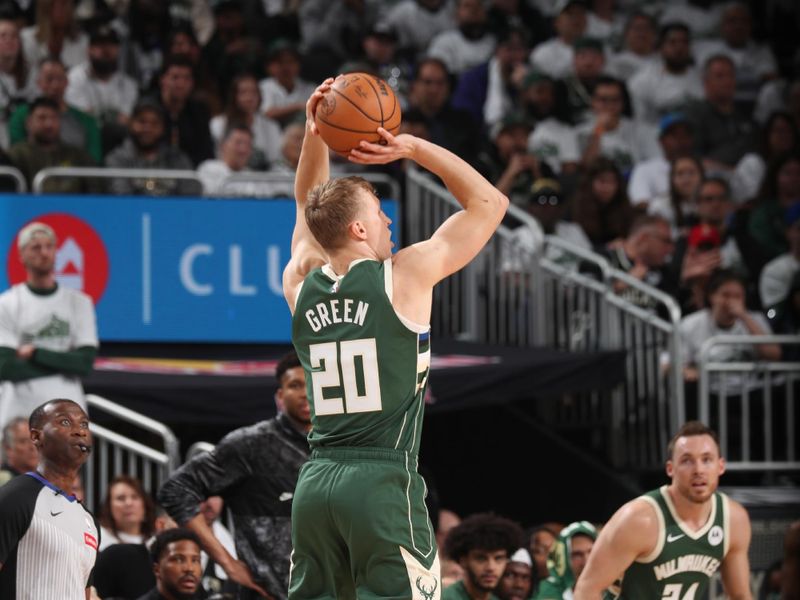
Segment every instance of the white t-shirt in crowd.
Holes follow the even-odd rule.
[[[489,61],[493,54],[496,44],[496,40],[494,36],[488,33],[479,39],[475,40],[469,40],[458,30],[448,30],[440,33],[432,40],[427,53],[429,57],[438,58],[444,62],[451,74],[458,75],[469,69]]]
[[[534,219],[535,225],[531,224],[522,225],[513,230],[511,239],[505,244],[501,266],[501,272],[520,272],[529,267],[534,256],[541,248],[545,240],[545,233],[540,224]],[[555,226],[553,235],[585,250],[591,250],[591,243],[582,228],[578,224],[565,221],[558,221]],[[577,263],[571,255],[565,254],[559,247],[549,246],[546,252],[546,257],[554,262],[576,267]]]
[[[253,146],[262,152],[271,165],[281,159],[281,150],[283,134],[279,124],[275,121],[260,114],[256,114],[251,128],[253,135]],[[212,118],[210,122],[210,131],[218,153],[227,125],[227,117],[223,114]]]
[[[647,160],[637,163],[634,167],[628,185],[628,195],[631,202],[634,206],[638,204],[646,204],[658,197],[668,196],[670,185],[669,179],[670,173],[670,163],[662,156],[655,156]]]
[[[529,137],[528,148],[531,153],[548,164],[557,175],[561,172],[564,163],[576,163],[581,159],[576,136],[572,127],[554,118],[550,117],[538,123]]]
[[[261,109],[262,113],[273,108],[280,107],[296,103],[305,103],[316,87],[312,84],[300,79],[296,80],[294,88],[290,91],[285,88],[276,80],[272,78],[264,78],[259,84],[262,100]]]
[[[700,74],[696,68],[691,67],[681,74],[674,74],[667,71],[661,60],[647,65],[628,81],[628,87],[636,120],[650,123],[656,125],[663,115],[670,112],[685,110],[686,106],[693,100],[702,99],[704,95]]]
[[[655,128],[645,123],[637,123],[626,117],[622,117],[614,130],[602,134],[600,140],[600,155],[611,159],[625,175],[633,168],[634,164],[660,154],[661,150],[657,143],[657,133]],[[595,126],[595,119],[593,116],[589,121],[575,128],[579,150],[582,154],[587,148],[591,134]]]
[[[111,111],[130,116],[138,97],[138,85],[134,79],[118,71],[111,76],[108,81],[102,81],[91,76],[89,63],[85,62],[69,70],[68,76],[68,86],[65,93],[65,99],[67,103],[83,111],[95,116],[100,116],[103,112]]]
[[[704,309],[685,316],[680,323],[679,328],[683,343],[683,365],[697,365],[699,361],[700,350],[704,342],[713,336],[722,335],[750,335],[749,331],[741,320],[737,320],[731,328],[725,329],[716,324],[712,318],[710,309]],[[755,345],[719,345],[712,348],[709,358],[715,362],[728,362],[753,360],[757,357]],[[747,312],[759,325],[763,330],[764,334],[771,334],[772,330],[766,318],[759,312]]]
[[[562,79],[573,72],[574,51],[572,46],[565,43],[558,36],[537,45],[532,51],[530,55],[530,62],[535,69],[550,76],[555,79]]]
[[[800,261],[790,253],[786,253],[777,257],[765,265],[761,273],[759,284],[759,292],[763,308],[771,307],[785,300],[789,292],[794,275],[800,270]]]

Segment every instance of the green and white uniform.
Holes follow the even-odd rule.
[[[659,525],[657,543],[650,555],[637,560],[625,572],[622,579],[606,594],[605,599],[636,600],[645,598],[655,600],[692,600],[704,597],[710,579],[717,570],[727,553],[730,540],[729,521],[730,517],[729,500],[727,496],[718,492],[713,495],[711,512],[707,522],[700,530],[693,532],[679,517],[667,490],[667,485],[641,496],[641,499],[651,503],[658,517]]]
[[[310,598],[407,598],[437,600],[441,593],[438,558],[433,530],[424,502],[427,487],[416,469],[430,361],[430,327],[414,324],[396,313],[392,305],[392,261],[354,260],[345,276],[338,276],[328,264],[309,273],[299,290],[292,322],[293,342],[305,372],[313,426],[309,438],[313,457],[301,470],[292,508],[293,550],[289,595],[292,600]]]

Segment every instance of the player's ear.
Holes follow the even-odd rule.
[[[41,441],[41,431],[38,429],[30,429],[30,437],[35,446],[39,448]]]
[[[670,478],[672,477],[674,472],[674,468],[673,461],[669,458],[666,462],[665,467],[666,473]]]
[[[276,406],[278,412],[283,412],[284,410],[283,395],[283,391],[280,387],[275,393],[274,398]]]
[[[719,473],[718,473],[720,476],[724,474],[726,470],[726,462],[724,458],[720,457],[719,462]]]

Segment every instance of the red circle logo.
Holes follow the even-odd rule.
[[[105,290],[108,281],[109,269],[108,255],[103,241],[94,229],[84,221],[71,215],[59,213],[50,213],[38,216],[24,225],[34,221],[49,225],[55,231],[57,238],[57,252],[55,264],[56,280],[64,287],[83,291],[92,298],[95,304],[99,301]],[[17,245],[17,233],[8,252],[7,266],[8,278],[12,285],[25,281],[27,276],[24,266],[20,260]]]

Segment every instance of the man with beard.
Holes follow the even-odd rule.
[[[14,479],[0,489],[0,583],[0,597],[7,599],[57,598],[67,600],[89,600],[92,577],[99,541],[99,525],[78,499],[69,492],[81,467],[88,458],[92,443],[88,417],[82,408],[72,400],[55,399],[38,406],[30,415],[29,423],[31,437],[39,452],[38,468]]]
[[[291,545],[290,517],[293,497],[300,467],[307,461],[310,453],[306,437],[311,427],[309,402],[307,398],[304,372],[295,353],[291,352],[282,358],[276,368],[276,379],[280,383],[275,398],[279,414],[275,418],[233,431],[220,442],[213,452],[199,455],[178,469],[159,491],[159,501],[177,523],[194,532],[199,539],[203,550],[227,573],[229,579],[242,585],[241,600],[248,600],[268,591],[273,598],[286,599],[288,592]],[[240,560],[233,558],[214,536],[200,509],[201,502],[214,495],[221,496],[233,517],[236,549]]]
[[[178,148],[168,145],[163,141],[164,129],[164,113],[160,105],[152,100],[143,99],[134,107],[128,130],[128,137],[106,157],[105,165],[109,167],[153,169],[175,169],[192,170],[193,166],[189,158]],[[199,193],[195,185],[188,181],[120,178],[115,178],[110,184],[110,192],[119,195],[141,194],[150,195],[165,195]]]
[[[40,96],[30,104],[30,111],[26,121],[27,139],[12,146],[8,153],[12,163],[22,173],[30,187],[35,176],[40,170],[49,167],[79,167],[94,166],[94,162],[87,152],[82,149],[63,143],[60,138],[60,108],[54,100]],[[45,185],[43,191],[47,193],[78,193],[92,191],[93,185],[84,181],[65,177],[50,179]]]
[[[533,563],[530,555],[527,549],[521,547],[510,558],[497,590],[497,596],[502,600],[528,600],[531,596],[533,585],[533,578],[532,573]]]
[[[189,600],[202,596],[197,594],[202,573],[201,564],[201,550],[199,538],[193,532],[183,528],[176,528],[163,531],[156,536],[150,551],[154,571],[156,578],[156,587],[146,594],[142,596],[137,600]]]
[[[465,578],[442,591],[441,600],[498,600],[494,592],[498,586],[511,556],[522,544],[524,534],[519,525],[508,519],[488,513],[471,515],[453,529],[445,540],[445,553],[461,565]]]
[[[488,31],[486,11],[481,0],[458,0],[456,14],[457,28],[444,31],[439,34],[431,41],[428,52],[428,56],[438,58],[444,62],[450,72],[457,76],[471,68],[488,61],[494,50],[496,42],[495,36]]]
[[[574,600],[599,600],[607,590],[607,597],[623,599],[642,598],[703,598],[713,573],[720,570],[726,596],[735,600],[751,600],[748,552],[751,535],[749,516],[741,505],[717,491],[719,477],[726,471],[716,433],[701,422],[692,421],[683,425],[668,445],[666,471],[672,482],[631,501],[618,510],[602,530],[590,554],[588,563],[577,583]]]
[[[13,417],[27,415],[46,398],[67,398],[85,407],[83,391],[79,377],[87,375],[92,368],[98,345],[96,322],[92,300],[82,292],[62,286],[56,281],[55,270],[57,240],[54,230],[45,223],[32,222],[21,229],[17,237],[17,246],[21,261],[27,271],[27,281],[15,285],[0,296],[0,379],[2,386],[0,393],[0,422],[5,423]]]
[[[535,600],[572,600],[575,583],[579,578],[585,568],[597,535],[597,530],[592,524],[586,521],[571,523],[560,532],[559,537],[549,555],[549,576],[541,583],[535,596]]]

